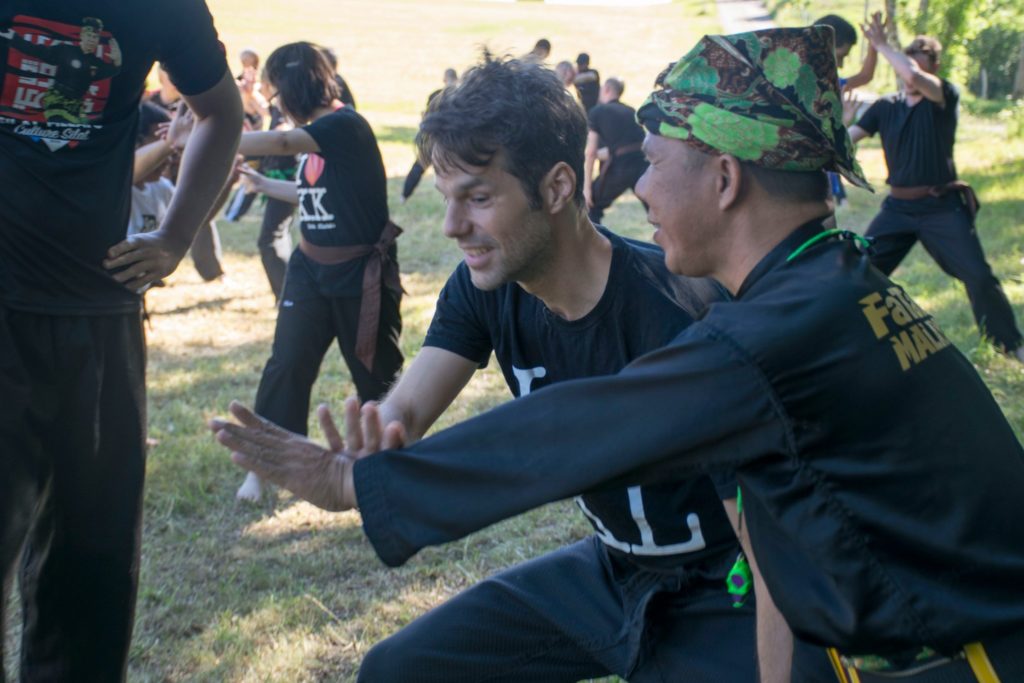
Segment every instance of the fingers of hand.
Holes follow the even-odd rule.
[[[278,485],[283,484],[279,480],[276,472],[269,469],[259,460],[251,457],[245,453],[233,450],[230,456],[233,463],[241,467],[258,475],[261,479]]]
[[[382,427],[378,407],[376,402],[367,402],[363,407],[361,413],[361,423],[364,440],[364,446],[362,450],[368,453],[378,452],[381,448]]]
[[[351,451],[358,452],[363,449],[364,441],[361,426],[360,404],[357,398],[350,398],[345,401],[344,407],[345,421],[345,441]]]
[[[334,420],[329,408],[326,404],[321,404],[317,410],[318,418],[329,447],[331,451],[337,453],[343,451],[345,446],[344,442]]]
[[[243,425],[250,427],[259,427],[263,422],[263,420],[239,401],[233,400],[229,405],[229,411],[235,419],[236,419]]]
[[[382,449],[387,450],[401,448],[405,445],[407,440],[405,428],[402,422],[394,421],[385,426],[382,442]]]
[[[126,263],[128,259],[119,258],[133,251],[138,247],[136,236],[132,236],[110,247],[107,252],[107,258],[103,263],[104,267],[108,268],[117,267]]]

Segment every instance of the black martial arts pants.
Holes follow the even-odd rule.
[[[124,681],[137,591],[145,449],[144,341],[140,315],[56,316],[22,312],[0,307],[0,391],[5,405],[0,417],[0,558],[3,574],[2,606],[8,595],[16,559],[22,551],[20,582],[24,620],[20,665],[22,682]]]
[[[604,166],[599,176],[594,179],[592,187],[592,197],[593,205],[589,213],[590,219],[596,223],[601,223],[604,211],[608,209],[616,199],[626,191],[634,188],[637,182],[646,170],[648,163],[641,152],[631,152],[612,159],[611,163]]]
[[[371,649],[362,663],[358,680],[367,683],[441,683],[498,682],[565,683],[616,674],[634,683],[754,683],[756,679],[753,605],[733,607],[724,582],[735,558],[734,551],[681,569],[658,571],[640,569],[630,561],[611,555],[595,536],[504,571],[472,587],[424,615]]]
[[[986,260],[973,223],[958,194],[952,193],[939,198],[931,197],[914,200],[905,200],[886,197],[880,212],[871,223],[866,234],[875,240],[870,261],[887,276],[896,268],[918,239],[943,271],[964,283],[976,322],[980,331],[1004,351],[1012,352],[1023,343],[1009,302]]]
[[[275,298],[279,303],[283,288],[289,256],[292,250],[290,231],[296,205],[267,196],[257,243],[263,266]]]
[[[336,297],[324,295],[307,269],[298,265],[306,259],[297,249],[289,264],[283,294],[279,307],[271,356],[264,369],[258,389],[254,408],[256,413],[295,433],[306,434],[311,392],[324,356],[332,341],[336,339],[361,401],[377,400],[385,394],[404,362],[398,341],[402,327],[400,311],[401,295],[382,287],[381,308],[374,367],[368,370],[356,357],[355,346],[362,301],[360,297]]]

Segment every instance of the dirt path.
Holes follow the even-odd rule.
[[[717,0],[716,2],[724,34],[744,32],[771,28],[775,26],[762,0]]]

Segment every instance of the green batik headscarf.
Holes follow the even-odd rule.
[[[765,168],[794,171],[826,170],[836,172],[861,188],[872,190],[853,154],[853,146],[842,120],[842,105],[836,70],[833,30],[827,26],[775,29],[729,35],[706,36],[657,80],[660,89],[654,91],[637,112],[637,120],[652,133],[681,140],[706,153],[725,153]]]

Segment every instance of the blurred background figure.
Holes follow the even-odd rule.
[[[522,60],[530,63],[543,64],[548,58],[551,52],[552,47],[550,42],[547,38],[542,38],[537,41],[532,49],[521,58]]]
[[[598,71],[590,67],[590,57],[588,53],[580,53],[576,60],[576,72],[573,82],[580,100],[584,108],[588,113],[598,103],[600,88],[600,76]]]
[[[426,169],[430,164],[430,159],[417,159],[413,164],[408,173],[404,182],[401,198],[401,202],[405,203],[415,190],[419,183]],[[459,83],[458,75],[455,69],[448,67],[444,73],[444,87],[434,91],[428,96],[426,109],[424,113],[429,110],[432,103],[445,89],[455,87]]]
[[[334,73],[335,80],[340,90],[339,100],[346,106],[356,108],[356,103],[352,92],[349,86],[343,77],[338,71],[338,60],[335,52],[332,48],[321,46],[319,49],[327,60]]]
[[[585,154],[584,177],[584,197],[588,206],[590,220],[600,224],[604,212],[625,190],[634,188],[641,175],[646,171],[648,164],[641,149],[644,138],[644,130],[636,121],[635,109],[619,101],[625,89],[623,80],[613,77],[606,80],[600,90],[599,101],[588,113],[588,136]],[[595,179],[593,173],[595,163],[599,158],[602,162],[600,175]]]
[[[576,74],[575,69],[572,63],[566,60],[563,60],[556,65],[554,70],[559,79],[567,90],[573,83]]]

